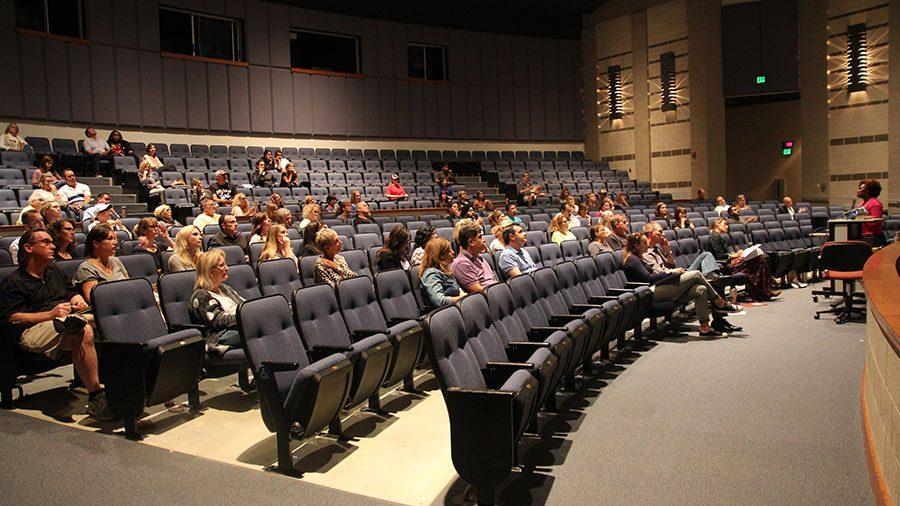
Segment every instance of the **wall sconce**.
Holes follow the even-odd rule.
[[[621,67],[618,65],[608,67],[608,87],[609,115],[610,119],[621,119],[623,115],[622,78],[621,73]]]
[[[667,52],[660,55],[660,78],[662,111],[675,111],[677,107],[675,99],[676,92],[675,75],[675,56],[673,52]]]
[[[848,92],[865,91],[867,84],[867,69],[868,71],[867,52],[866,23],[860,23],[848,27],[847,36],[847,68],[848,82],[847,86]]]

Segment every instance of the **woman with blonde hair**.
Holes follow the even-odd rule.
[[[316,243],[321,251],[321,255],[317,259],[315,266],[314,276],[317,283],[323,283],[335,288],[338,282],[342,280],[351,278],[357,275],[349,266],[343,256],[339,254],[342,247],[342,243],[337,233],[333,229],[327,228],[323,228],[316,234]]]
[[[576,236],[569,230],[569,220],[561,213],[557,213],[552,219],[548,229],[551,233],[551,240],[556,243],[560,244],[565,241],[572,240],[577,240]]]
[[[164,224],[167,228],[181,226],[179,222],[173,218],[172,210],[170,206],[166,204],[162,204],[155,208],[153,214],[157,219],[160,224]]]
[[[301,231],[312,222],[318,222],[321,216],[321,209],[319,205],[314,203],[304,205],[302,212],[302,221],[296,226]]]
[[[208,351],[222,353],[241,345],[236,325],[236,311],[238,306],[244,299],[231,287],[223,282],[228,279],[228,267],[222,249],[215,248],[200,255],[196,268],[196,279],[189,305],[189,310],[192,323],[202,325]]]
[[[272,220],[267,213],[256,213],[253,217],[251,222],[252,224],[251,233],[249,241],[249,244],[252,244],[265,242]]]
[[[298,264],[298,260],[291,247],[290,239],[285,226],[280,224],[270,225],[265,244],[259,258],[259,262],[275,259],[288,258],[293,260],[296,267]]]
[[[252,214],[253,212],[246,194],[239,192],[234,197],[233,202],[233,206],[231,212],[233,216],[237,217],[246,216]]]
[[[425,246],[422,261],[420,266],[421,294],[426,306],[439,307],[455,303],[464,296],[460,287],[452,274],[451,265],[454,258],[454,254],[449,241],[441,237],[434,237]]]
[[[180,229],[175,238],[174,254],[169,258],[169,272],[175,272],[196,269],[197,262],[201,254],[202,236],[202,232],[195,225],[189,225]]]

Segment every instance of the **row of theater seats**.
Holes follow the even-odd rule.
[[[437,161],[459,161],[463,162],[489,160],[584,160],[584,153],[580,151],[521,151],[417,150],[321,148],[314,148],[209,145],[154,142],[159,156],[165,156],[209,158],[245,158],[260,159],[266,150],[273,152],[280,150],[287,159],[343,159]],[[77,155],[83,152],[81,148],[81,140],[58,138],[50,139],[43,137],[25,137],[26,141],[30,144],[36,153],[45,154]],[[137,156],[142,156],[146,151],[146,144],[142,142],[131,142],[131,146]],[[18,165],[22,157],[16,154],[9,154],[8,159],[17,161],[12,165]]]

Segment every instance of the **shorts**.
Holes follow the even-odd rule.
[[[58,360],[61,354],[67,351],[62,349],[62,336],[54,327],[53,320],[36,324],[23,331],[19,344],[20,348],[29,352],[43,354],[54,360]]]

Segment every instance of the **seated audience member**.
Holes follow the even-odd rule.
[[[856,207],[865,209],[868,216],[872,218],[883,218],[883,204],[878,198],[882,190],[880,183],[874,179],[866,179],[859,182],[857,196],[860,200]],[[867,221],[862,224],[862,239],[870,244],[874,247],[884,246],[886,241],[884,235],[883,220]]]
[[[726,211],[726,219],[731,223],[742,223],[746,224],[758,221],[758,216],[746,215],[742,216],[739,209],[734,206],[730,206]]]
[[[32,232],[40,230],[45,230],[45,224],[42,216],[39,211],[32,209],[25,212],[21,217],[26,230]],[[21,238],[17,238],[9,245],[9,250],[14,264],[18,264],[19,244]]]
[[[206,200],[212,200],[212,194],[210,190],[205,187],[203,182],[198,178],[192,178],[190,182],[189,199],[194,206],[202,206],[202,202]]]
[[[506,205],[506,216],[510,223],[515,224],[521,225],[523,223],[521,219],[518,215],[518,208],[517,203],[511,202]]]
[[[282,195],[278,193],[272,193],[269,198],[267,202],[267,213],[270,205],[273,207],[273,212],[284,207],[284,201]],[[270,216],[270,219],[275,217],[274,216]]]
[[[628,281],[653,284],[653,302],[674,302],[680,304],[694,302],[696,314],[700,324],[699,337],[719,338],[728,336],[723,332],[710,325],[711,309],[722,313],[740,310],[721,298],[699,271],[669,273],[665,272],[653,274],[641,257],[649,247],[649,240],[642,233],[633,233],[627,237],[623,254],[623,267]]]
[[[272,151],[267,149],[265,150],[261,159],[264,163],[267,170],[272,171],[276,171],[277,169]]]
[[[100,208],[106,205],[110,205],[111,217],[116,220],[120,219],[118,215],[112,208],[111,203],[111,198],[110,194],[105,192],[98,194],[95,205],[85,209],[82,215],[82,221],[89,222],[97,219],[97,215]]]
[[[112,161],[112,154],[108,142],[101,139],[96,130],[92,127],[85,128],[85,138],[82,143],[85,154],[90,158],[89,164],[94,172],[90,173],[99,177],[101,175],[100,170],[102,161]]]
[[[108,137],[107,142],[109,146],[109,154],[113,156],[134,156],[134,152],[129,142],[123,139],[121,132],[117,130],[112,130]]]
[[[321,217],[321,209],[319,205],[314,203],[312,204],[308,204],[304,206],[301,213],[302,219],[295,228],[301,231],[312,222],[318,222]]]
[[[600,223],[605,227],[611,231],[613,230],[613,219],[615,215],[614,211],[609,210],[607,211],[602,211],[600,217]]]
[[[425,247],[419,274],[421,284],[420,289],[424,305],[428,307],[439,307],[455,303],[464,295],[452,272],[451,264],[454,260],[454,255],[449,241],[441,237],[434,237]]]
[[[304,228],[302,235],[303,243],[300,249],[299,256],[317,256],[322,254],[316,242],[317,233],[322,229],[328,227],[322,222],[312,222]]]
[[[321,213],[325,215],[332,216],[337,216],[340,212],[340,203],[335,195],[329,194],[326,198],[325,202],[321,209]]]
[[[483,191],[478,190],[473,199],[471,204],[475,211],[480,214],[486,207],[486,199]]]
[[[499,257],[498,264],[499,270],[505,275],[507,279],[523,274],[531,273],[538,268],[529,253],[523,249],[527,242],[526,235],[521,226],[517,225],[511,225],[503,229],[503,240],[506,245]]]
[[[27,204],[20,212],[16,225],[20,225],[24,224],[24,216],[30,211],[40,212],[45,203],[45,198],[44,193],[40,190],[35,190],[28,198]]]
[[[155,171],[158,171],[163,168],[164,164],[157,156],[157,147],[152,142],[146,146],[146,152],[141,158],[139,169],[143,170],[147,167]]]
[[[168,228],[182,226],[179,222],[173,218],[172,210],[170,206],[165,204],[162,204],[154,209],[154,215],[160,223],[165,225]]]
[[[501,251],[507,246],[503,241],[503,233],[504,227],[499,225],[491,228],[491,233],[493,238],[488,247],[488,252],[492,254],[497,251]]]
[[[747,202],[745,195],[739,194],[736,198],[733,207],[737,208],[738,212],[740,212],[746,209],[751,209]]]
[[[774,282],[764,258],[760,256],[748,259],[742,258],[743,250],[731,253],[723,235],[728,233],[729,228],[727,220],[723,218],[717,218],[714,223],[709,236],[709,250],[718,262],[725,262],[720,268],[724,274],[742,273],[747,275],[746,291],[749,297],[757,301],[765,301],[780,295],[781,291],[773,288]]]
[[[280,224],[275,224],[270,227],[267,235],[265,244],[259,258],[260,262],[268,260],[286,258],[293,260],[295,264],[295,268],[298,267],[298,260],[291,247],[291,243],[285,226]]]
[[[659,220],[664,221],[668,223],[672,220],[668,210],[667,204],[664,202],[657,202],[654,213],[654,220]]]
[[[288,161],[285,166],[281,171],[279,182],[279,187],[291,188],[300,186],[300,182],[294,164]]]
[[[338,205],[338,209],[335,218],[340,220],[344,223],[351,224],[353,217],[352,211],[352,207],[349,200],[341,200]]]
[[[61,207],[65,207],[69,200],[63,195],[59,191],[55,184],[55,177],[50,174],[45,174],[41,180],[41,188],[34,191],[33,193],[39,193],[43,195],[43,199],[45,203],[54,202],[58,203]]]
[[[352,214],[357,212],[357,206],[362,200],[361,192],[358,190],[354,190],[350,192],[349,200]]]
[[[219,170],[215,172],[215,181],[209,185],[209,189],[212,194],[213,200],[220,206],[232,206],[232,203],[234,196],[237,192],[234,185],[229,180],[227,174],[224,170]]]
[[[661,225],[652,222],[644,225],[642,230],[649,242],[648,250],[641,258],[653,267],[652,272],[675,269],[676,263],[675,258],[669,243],[664,234]],[[684,271],[698,271],[707,277],[713,274],[718,274],[720,267],[714,256],[709,251],[702,251]]]
[[[582,226],[581,220],[577,215],[578,207],[573,196],[568,196],[566,202],[561,205],[560,212],[567,220],[569,229]]]
[[[208,242],[208,247],[239,246],[246,253],[248,252],[249,244],[248,238],[239,234],[238,227],[238,223],[235,215],[221,215],[219,219],[219,224],[220,232],[216,233]]]
[[[342,247],[342,243],[338,235],[333,229],[327,228],[323,228],[316,234],[316,242],[322,253],[318,258],[315,265],[314,276],[316,282],[327,284],[334,289],[341,280],[352,278],[357,275],[349,266],[343,256],[339,254]]]
[[[674,217],[672,221],[671,226],[674,230],[685,228],[690,228],[692,231],[695,227],[694,223],[690,221],[687,217],[687,212],[684,207],[678,206],[676,208]]]
[[[284,158],[282,152],[279,150],[275,150],[273,158],[273,165],[274,169],[280,171],[278,172],[283,172],[286,166],[290,162],[288,159]]]
[[[31,184],[33,188],[41,188],[41,181],[44,174],[50,174],[54,177],[56,185],[62,179],[54,167],[55,161],[50,155],[44,155],[36,166],[35,170],[32,174]]]
[[[267,213],[256,213],[251,220],[251,230],[249,244],[264,243],[270,227],[272,223],[272,220]]]
[[[113,231],[123,231],[131,238],[131,232],[122,224],[121,220],[115,219],[112,218],[112,206],[109,204],[104,204],[98,210],[97,215],[97,219],[91,222],[88,228],[89,232],[98,225],[106,225]]]
[[[720,195],[716,197],[715,201],[716,205],[713,210],[715,212],[721,216],[724,212],[728,211],[729,207],[730,207],[727,203],[724,197]]]
[[[217,209],[217,203],[211,198],[201,202],[202,213],[194,219],[193,224],[203,231],[207,225],[217,224],[219,220],[220,216],[216,211]]]
[[[289,209],[285,208],[281,208],[275,211],[275,218],[274,222],[282,225],[288,228],[292,228],[292,215]]]
[[[134,249],[134,253],[146,253],[152,255],[158,270],[163,269],[162,252],[174,247],[174,243],[165,228],[161,228],[161,225],[155,217],[143,217],[135,227],[134,236],[138,238],[139,242]]]
[[[357,213],[352,223],[355,227],[361,224],[373,223],[372,214],[368,203],[362,201],[357,204]]]
[[[392,174],[390,183],[388,184],[383,193],[385,197],[392,201],[404,200],[404,199],[408,198],[407,192],[399,182],[399,178],[397,174]]]
[[[64,178],[65,184],[59,188],[58,192],[62,197],[66,199],[66,206],[69,216],[75,219],[80,219],[83,211],[91,202],[91,189],[86,185],[77,181],[74,171],[71,169],[64,170]]]
[[[444,162],[439,172],[435,175],[436,179],[448,179],[451,183],[456,183],[455,175],[453,171],[449,166],[450,165]]]
[[[454,191],[451,182],[445,178],[441,178],[438,184],[438,193],[440,198],[441,204],[445,206],[449,204],[453,199]]]
[[[604,253],[612,253],[614,249],[608,245],[607,240],[610,235],[612,235],[612,231],[601,223],[599,223],[590,227],[589,231],[590,237],[590,241],[588,245],[588,251],[591,256],[595,256]]]
[[[697,189],[697,201],[702,203],[707,201],[707,193],[705,189],[701,187]]]
[[[385,270],[399,268],[406,270],[410,268],[410,263],[408,259],[410,240],[410,234],[403,225],[396,225],[390,232],[384,244],[379,250],[377,256],[377,264],[379,270]]]
[[[91,291],[93,287],[100,283],[124,279],[128,279],[128,274],[122,262],[115,256],[118,246],[118,242],[115,232],[107,225],[102,224],[94,227],[88,232],[85,244],[85,254],[87,259],[79,265],[73,277],[73,283],[80,291],[85,300],[91,304]]]
[[[70,219],[62,219],[53,223],[48,230],[55,248],[54,255],[54,260],[68,260],[72,259],[76,256],[75,245],[75,223]]]
[[[234,195],[231,214],[237,217],[247,216],[252,215],[254,211],[251,207],[247,196],[243,193],[240,192]]]
[[[24,138],[20,136],[19,128],[16,123],[9,123],[2,137],[0,137],[0,151],[15,151],[24,152],[28,158],[30,164],[35,164],[35,154],[33,149]]]
[[[462,217],[462,213],[459,204],[456,202],[454,202],[449,205],[447,212],[448,212],[448,218],[451,220],[457,220]]]
[[[224,253],[219,249],[213,249],[201,254],[197,260],[194,290],[190,298],[189,311],[192,323],[202,325],[207,351],[224,355],[225,351],[242,346],[236,326],[236,311],[238,306],[244,299],[230,286],[225,283],[228,278],[228,269]]]
[[[568,199],[571,195],[570,191],[567,185],[563,184],[561,191],[558,197],[558,205],[562,206],[567,203]]]
[[[602,203],[598,198],[596,193],[591,192],[587,196],[587,198],[583,205],[586,209],[589,214],[595,214],[600,212]]]
[[[451,270],[458,284],[468,293],[479,293],[485,288],[497,282],[490,264],[479,255],[486,250],[482,236],[483,228],[476,221],[469,219],[464,219],[457,224],[455,232],[460,251],[452,263]]]
[[[265,160],[261,159],[256,162],[255,169],[251,177],[251,181],[254,186],[270,188],[274,187],[276,184],[276,172],[267,166]]]
[[[411,264],[416,265],[421,263],[425,247],[428,243],[430,241],[437,236],[435,227],[428,225],[422,225],[416,232],[414,243],[414,248],[411,259]]]
[[[611,229],[612,233],[606,239],[606,244],[615,251],[621,250],[624,246],[624,242],[629,233],[629,224],[627,219],[624,215],[616,214],[611,218]]]
[[[586,202],[582,202],[580,205],[576,205],[577,209],[577,219],[580,221],[579,226],[589,227],[591,223],[591,216]]]
[[[139,182],[144,190],[147,192],[148,203],[152,205],[161,203],[161,195],[165,190],[161,181],[161,177],[153,167],[147,164],[141,166],[138,173]]]
[[[196,269],[197,262],[202,252],[202,233],[195,225],[187,225],[179,230],[175,238],[175,245],[173,254],[169,259],[169,272],[175,272]]]
[[[70,356],[76,372],[89,393],[87,413],[98,420],[111,420],[115,417],[107,405],[105,394],[99,381],[98,362],[94,344],[94,336],[91,325],[85,325],[79,332],[61,333],[54,328],[54,319],[66,317],[74,311],[84,310],[89,306],[82,296],[69,284],[60,270],[54,264],[54,246],[49,234],[42,230],[28,230],[19,239],[21,249],[18,253],[19,268],[7,276],[0,285],[0,318],[14,324],[19,335],[18,346],[28,352],[43,354],[56,361]]]
[[[40,212],[44,220],[45,226],[49,227],[54,223],[62,219],[63,212],[58,202],[52,201],[54,202],[45,203],[42,207]]]
[[[619,192],[616,196],[614,203],[614,208],[617,210],[624,211],[630,208],[630,205],[627,198],[627,194],[624,192]]]
[[[805,208],[795,208],[793,200],[790,196],[785,196],[783,199],[778,211],[781,214],[790,214],[792,218],[796,219],[795,215],[799,213],[806,213],[807,209]]]
[[[558,213],[552,218],[548,229],[551,233],[551,241],[560,244],[564,241],[573,240],[577,240],[577,237],[569,230],[569,219],[562,213]]]
[[[456,200],[459,206],[461,211],[464,207],[469,207],[471,204],[469,200],[468,194],[466,190],[460,190]]]

